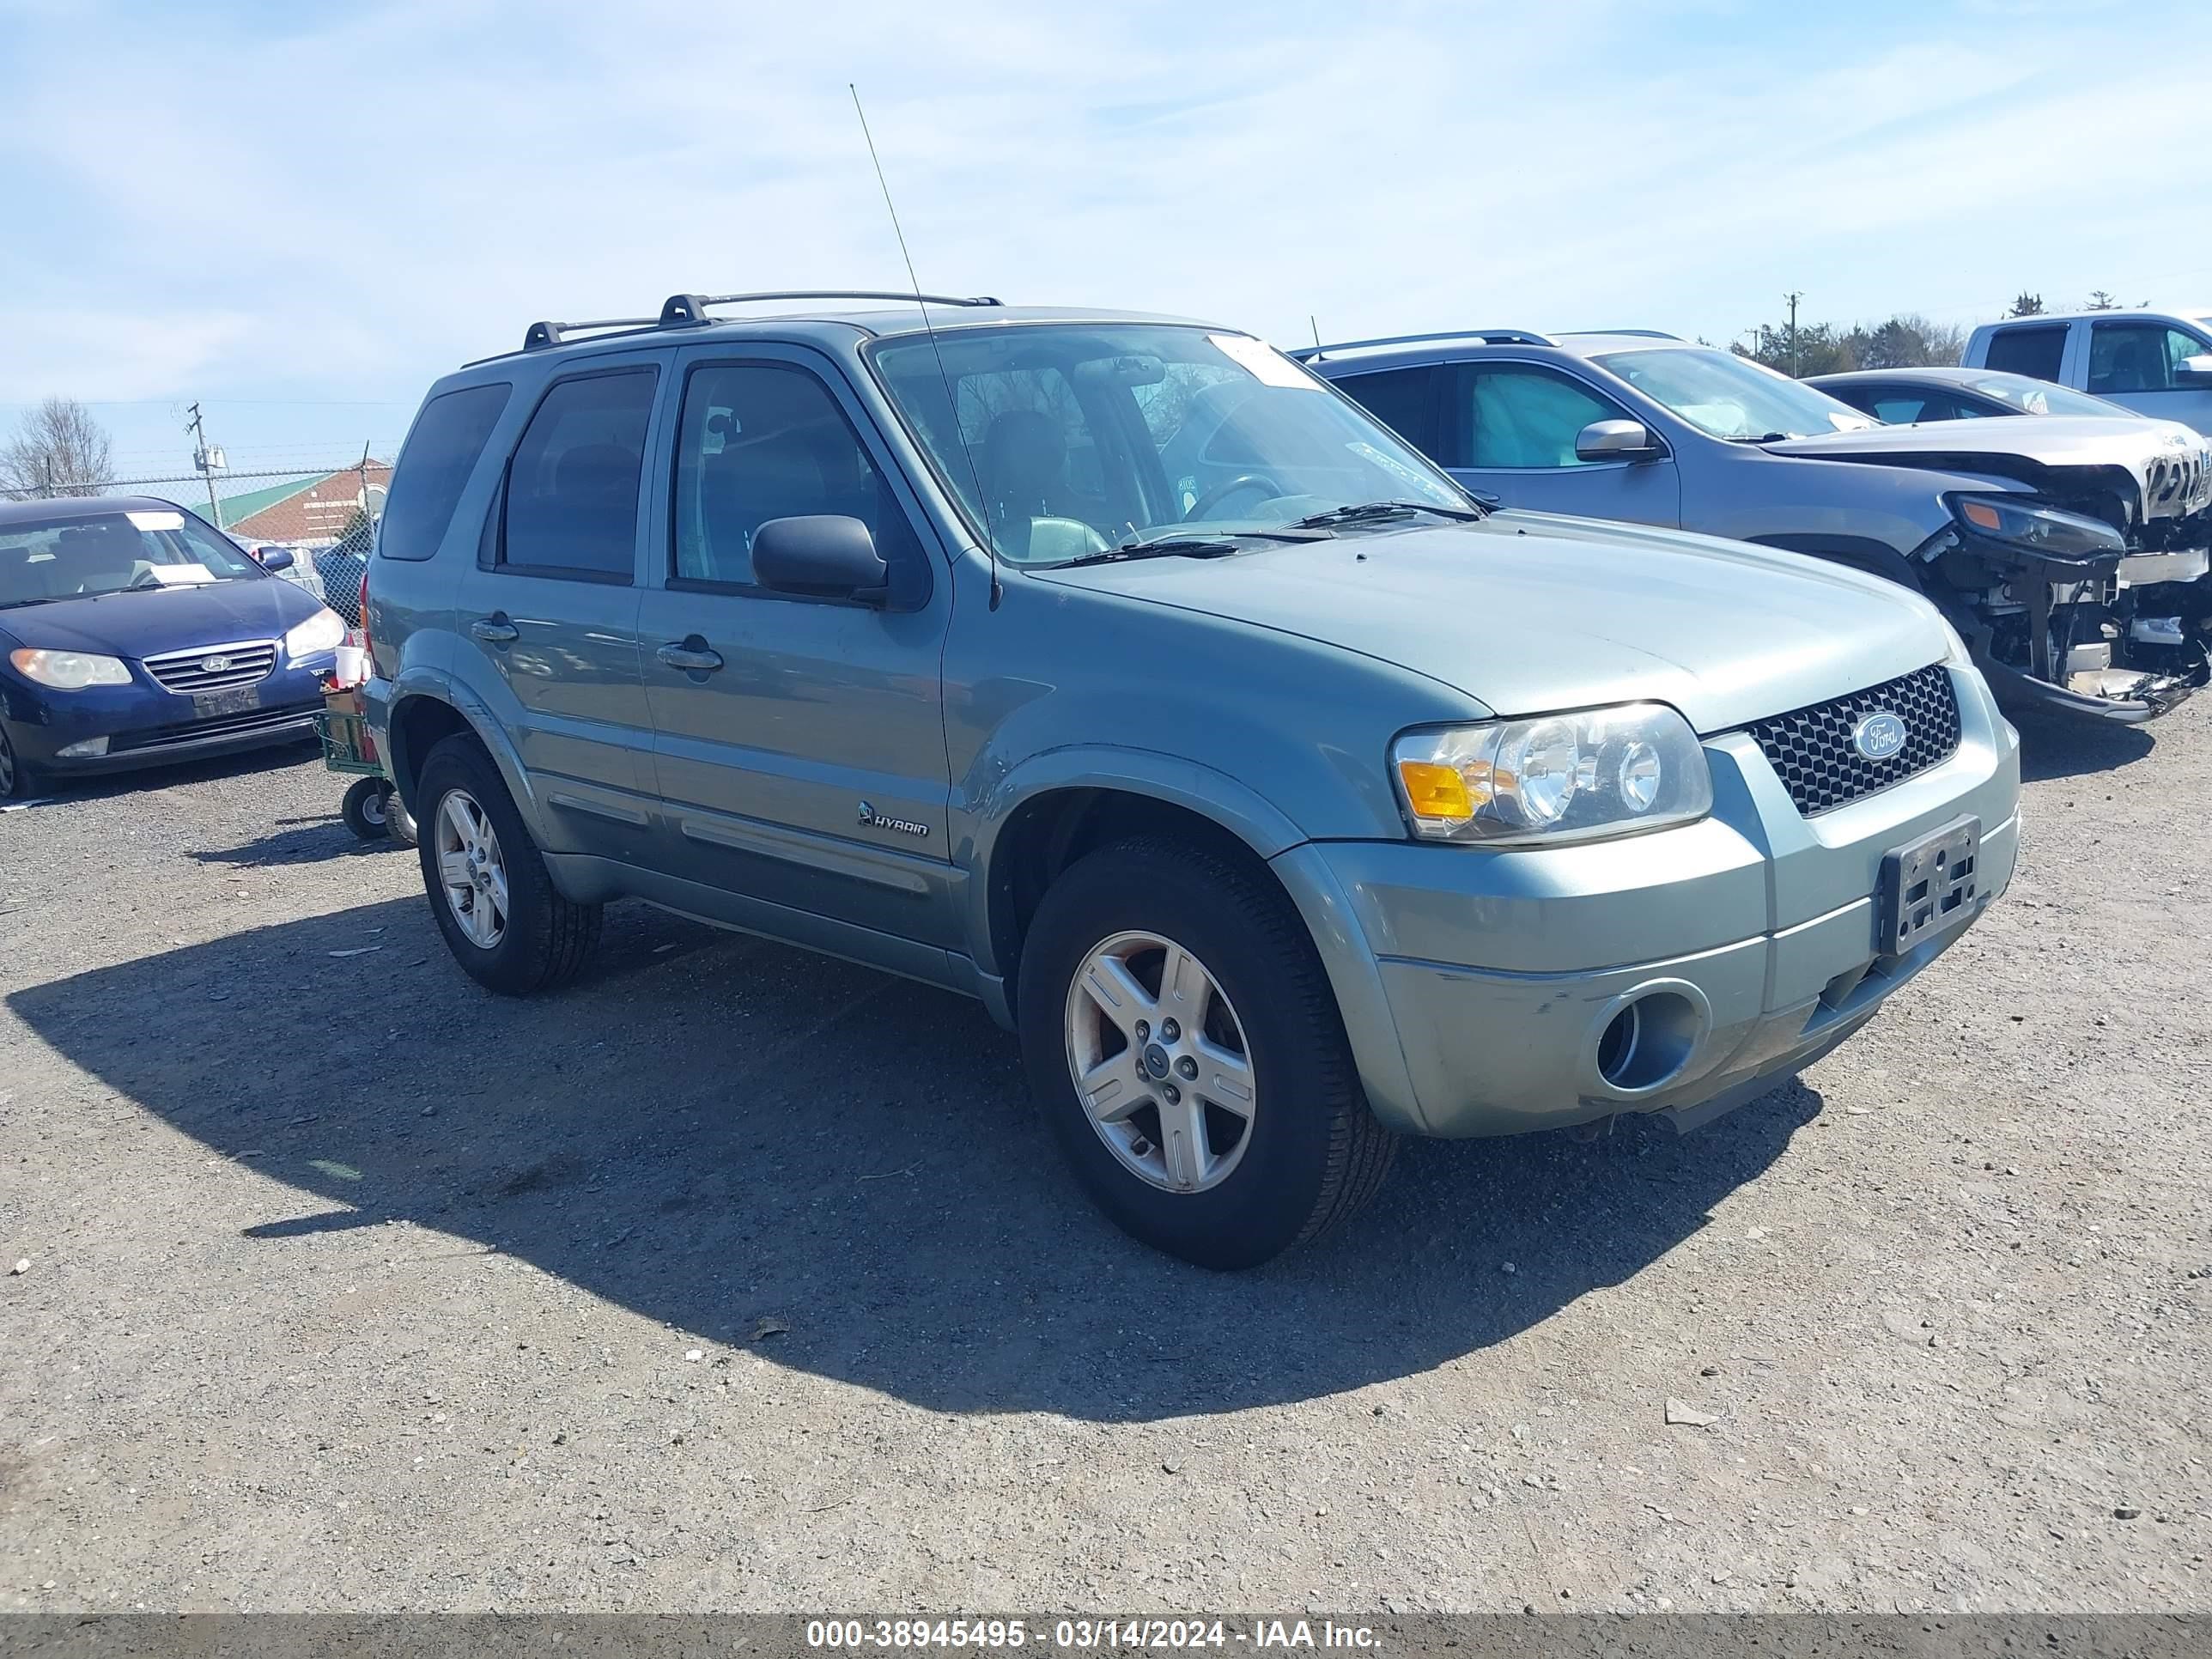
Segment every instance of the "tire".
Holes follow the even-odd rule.
[[[456,734],[434,746],[422,765],[416,793],[423,809],[417,848],[431,908],[448,946],[466,972],[490,990],[510,995],[529,994],[569,981],[584,968],[600,936],[604,908],[570,901],[555,889],[544,861],[489,756],[473,737]],[[441,864],[459,821],[489,826],[493,856],[502,876],[506,908],[479,912],[474,902],[463,910],[449,890]]]
[[[1030,927],[1018,966],[1018,1026],[1032,1093],[1079,1180],[1110,1219],[1137,1240],[1201,1267],[1228,1271],[1256,1266],[1358,1212],[1382,1186],[1397,1142],[1367,1108],[1333,992],[1303,922],[1273,882],[1214,850],[1165,837],[1112,844],[1079,860],[1047,890]],[[1199,1162],[1226,1170],[1190,1186],[1191,1164],[1182,1164],[1183,1190],[1160,1184],[1176,1176],[1158,1146],[1161,1171],[1140,1175],[1146,1124],[1162,1124],[1164,1108],[1143,1107],[1111,1131],[1097,1122],[1075,1081],[1078,1021],[1090,1017],[1077,978],[1101,951],[1148,937],[1177,945],[1199,965],[1212,1018],[1230,1005],[1216,1050],[1236,1030],[1252,1087],[1241,1135],[1224,1154],[1216,1124],[1237,1125],[1208,1103],[1200,1120]],[[1097,1062],[1106,1091],[1120,1087],[1121,1058],[1139,1091],[1163,1088],[1182,1072],[1160,1072],[1158,1083],[1139,1080],[1147,1055],[1134,1044]],[[1144,992],[1147,967],[1140,945],[1127,966]]]
[[[7,734],[4,725],[0,725],[0,801],[15,797],[28,798],[35,793],[37,780],[28,765],[21,759]]]
[[[384,804],[388,787],[381,778],[363,775],[349,787],[342,804],[342,816],[347,827],[360,839],[368,842],[386,838],[386,817]]]
[[[393,787],[386,795],[384,805],[386,830],[391,839],[400,846],[412,848],[418,845],[419,837],[417,825],[398,790]]]

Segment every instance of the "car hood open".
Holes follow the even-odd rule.
[[[1899,587],[1817,560],[1698,535],[1511,511],[1474,525],[1364,532],[1213,560],[1171,557],[1037,573],[1042,579],[1264,626],[1401,665],[1457,688],[1499,715],[1522,715],[1648,698],[1674,706],[1702,733],[1713,733],[1881,683],[1942,659],[1950,637],[1932,606]]]
[[[298,584],[279,577],[264,577],[104,594],[0,610],[0,631],[28,648],[98,653],[137,659],[207,646],[277,639],[321,609],[320,602]]]
[[[1771,453],[1799,457],[1992,475],[2016,480],[2058,501],[2118,490],[2128,502],[2133,521],[2184,517],[2212,505],[2212,442],[2174,423],[2112,417],[2041,416],[2031,418],[1990,417],[1862,429],[1779,441],[1762,446]]]

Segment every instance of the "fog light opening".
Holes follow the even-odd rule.
[[[1677,1076],[1686,1066],[1699,1037],[1702,1021],[1698,1011],[1687,998],[1671,991],[1653,991],[1630,1002],[1619,1011],[1600,1035],[1595,1057],[1598,1075],[1610,1087],[1626,1092],[1644,1092],[1660,1087]]]
[[[71,744],[56,751],[56,758],[60,759],[101,757],[108,752],[110,738],[104,735]]]

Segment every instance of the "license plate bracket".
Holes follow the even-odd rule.
[[[1884,955],[1901,956],[1928,939],[1964,922],[1974,913],[1973,899],[1980,890],[1978,868],[1980,821],[1968,814],[1884,854],[1877,896],[1877,947]]]
[[[262,705],[262,691],[257,684],[228,690],[194,694],[192,699],[194,720],[202,720],[248,712]]]

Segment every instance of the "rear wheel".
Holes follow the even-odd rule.
[[[386,830],[391,839],[401,846],[412,848],[418,844],[419,836],[417,826],[405,803],[395,787],[386,793],[384,805]]]
[[[492,990],[515,995],[548,988],[573,978],[584,966],[600,934],[602,907],[575,902],[561,895],[489,757],[473,737],[456,735],[436,744],[424,762],[416,795],[425,812],[419,824],[418,854],[434,916],[450,949],[466,971]]]
[[[1020,966],[1019,1024],[1032,1091],[1078,1176],[1111,1219],[1140,1241],[1204,1267],[1234,1269],[1256,1265],[1357,1211],[1381,1186],[1395,1141],[1368,1110],[1327,978],[1297,913],[1264,876],[1207,848],[1149,838],[1107,848],[1079,860],[1044,896],[1024,945]]]

